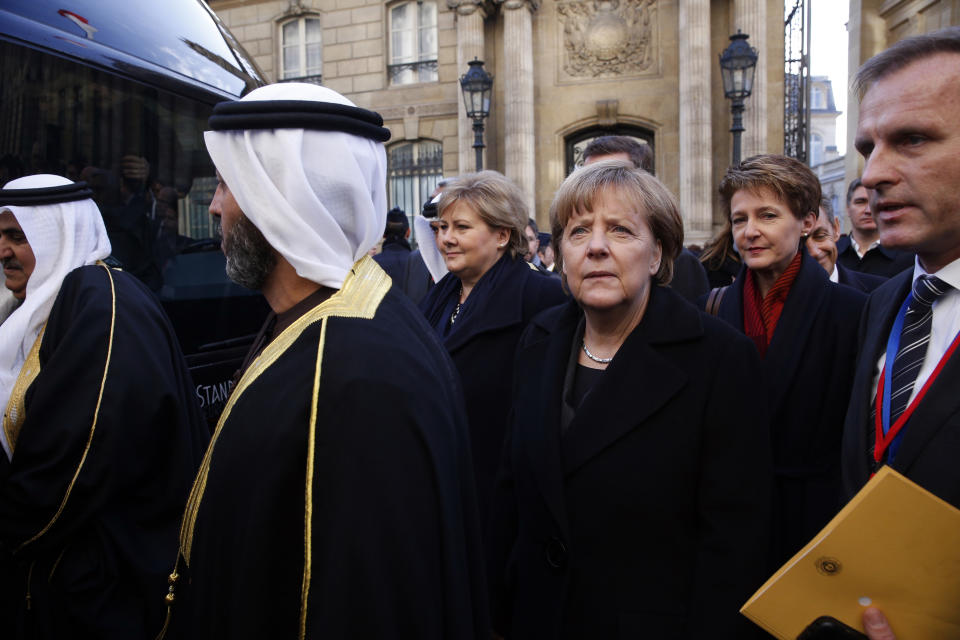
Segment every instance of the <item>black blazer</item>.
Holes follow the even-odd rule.
[[[644,317],[584,401],[565,434],[561,437],[560,410],[564,377],[582,311],[573,301],[535,317],[518,347],[511,432],[498,485],[491,570],[498,630],[510,638],[740,638],[746,621],[737,610],[762,581],[769,520],[771,472],[766,409],[760,387],[758,357],[750,342],[718,321],[703,314],[669,288],[655,287]]]
[[[843,266],[838,263],[836,266],[838,273],[838,283],[844,285],[848,286],[868,294],[888,280],[887,278],[863,272],[858,272]]]
[[[960,474],[956,470],[960,455],[960,358],[955,354],[946,364],[907,424],[900,447],[891,467],[960,509]],[[873,403],[873,378],[880,373],[876,366],[881,353],[885,350],[888,337],[897,313],[912,285],[912,271],[906,271],[890,280],[872,294],[864,310],[861,326],[861,346],[843,438],[843,482],[844,498],[849,499],[870,479],[872,458],[868,456],[868,423]]]
[[[471,296],[482,293],[483,297],[472,302],[477,305],[470,314],[458,319],[455,327],[443,340],[461,377],[469,426],[482,524],[485,528],[509,413],[513,359],[520,336],[532,317],[544,309],[562,303],[566,298],[558,278],[542,274],[523,259],[505,256],[504,272],[500,276],[497,287],[482,292],[477,289]],[[443,309],[451,297],[459,295],[460,281],[455,275],[447,273],[420,304],[429,321],[437,309]]]
[[[788,295],[774,335],[762,364],[762,369],[771,411],[773,454],[776,478],[774,517],[772,569],[776,569],[811,539],[839,509],[840,450],[844,419],[855,370],[858,323],[866,297],[863,293],[830,282],[825,270],[804,251],[800,271]],[[744,267],[721,301],[719,316],[740,331],[744,331],[743,314],[743,288],[748,269]]]

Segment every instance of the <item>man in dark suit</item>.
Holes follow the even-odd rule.
[[[960,28],[955,27],[902,40],[862,65],[854,82],[861,97],[860,119],[854,144],[866,161],[862,181],[870,193],[870,207],[878,224],[880,242],[886,247],[917,253],[916,265],[879,287],[868,300],[861,324],[861,346],[843,443],[843,479],[846,498],[855,494],[881,465],[887,464],[953,505],[960,506],[960,396],[956,391],[960,378],[960,356],[950,356],[960,328],[960,190],[960,110]],[[893,636],[881,613],[872,607],[864,613],[864,624],[870,638],[887,640]]]
[[[830,281],[848,286],[866,293],[870,292],[885,282],[886,278],[866,273],[861,273],[839,265],[837,259],[838,254],[837,241],[840,235],[839,230],[839,224],[834,215],[831,203],[827,198],[821,198],[820,214],[814,227],[807,237],[805,242],[808,253],[824,268],[829,275]]]
[[[869,205],[868,190],[862,183],[861,178],[856,178],[850,184],[847,194],[847,212],[852,228],[850,234],[841,236],[837,242],[839,264],[846,269],[889,278],[913,266],[913,253],[900,251],[881,244],[877,225]]]

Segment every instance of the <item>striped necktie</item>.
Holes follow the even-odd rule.
[[[932,306],[935,300],[952,289],[952,286],[933,276],[925,275],[917,278],[913,284],[912,297],[905,315],[898,350],[895,357],[891,376],[890,425],[894,424],[905,410],[913,390],[918,373],[922,366],[928,346],[932,324]]]

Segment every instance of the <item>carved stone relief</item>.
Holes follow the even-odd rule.
[[[559,27],[563,50],[559,78],[572,80],[576,79],[654,74],[658,72],[657,5],[659,0],[574,0],[558,3]]]

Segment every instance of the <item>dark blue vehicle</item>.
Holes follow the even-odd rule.
[[[259,70],[206,4],[199,0],[57,0],[4,0],[0,5],[0,185],[25,174],[54,173],[91,184],[110,236],[115,258],[156,292],[173,323],[197,385],[197,398],[213,422],[221,411],[232,376],[269,309],[262,297],[228,282],[219,245],[219,230],[207,210],[216,184],[215,171],[207,155],[202,135],[214,103],[237,98],[265,82]]]

